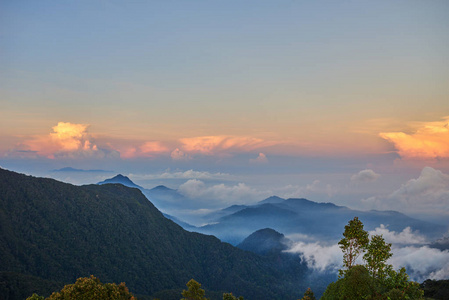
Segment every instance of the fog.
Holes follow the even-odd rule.
[[[425,237],[416,232],[412,232],[408,226],[401,232],[390,231],[386,226],[382,225],[371,232],[369,232],[370,235],[377,234],[382,234],[387,243],[392,243],[392,250],[393,256],[387,261],[397,270],[402,267],[406,268],[411,280],[421,282],[427,279],[433,279],[437,280],[449,278],[449,250],[442,250],[431,248],[426,244],[428,242]],[[343,257],[342,252],[337,243],[329,245],[324,241],[320,241],[310,242],[310,238],[296,235],[288,238],[300,238],[303,240],[296,240],[286,252],[295,253],[306,262],[309,268],[319,272],[337,272],[342,266]],[[356,263],[363,263],[361,255]]]

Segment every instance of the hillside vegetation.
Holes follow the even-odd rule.
[[[301,274],[283,274],[270,261],[259,255],[238,249],[211,236],[188,232],[166,218],[136,189],[117,184],[78,186],[62,183],[52,179],[36,178],[0,169],[0,271],[39,279],[41,284],[57,282],[61,284],[73,283],[78,278],[93,275],[105,282],[124,282],[134,294],[155,295],[163,299],[177,299],[168,295],[178,295],[192,277],[201,282],[207,290],[231,292],[249,299],[296,299],[307,287],[301,285]],[[27,286],[5,278],[0,289],[12,299],[19,299],[10,291]],[[50,290],[48,286],[28,291],[44,295]]]

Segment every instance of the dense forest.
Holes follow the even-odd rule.
[[[295,266],[295,270],[288,271],[288,266],[279,269],[277,261],[246,251],[238,249],[211,236],[188,232],[163,216],[139,190],[116,184],[76,186],[49,179],[32,177],[0,169],[0,271],[2,275],[1,291],[10,299],[23,299],[21,293],[35,292],[47,296],[56,287],[73,282],[80,277],[96,276],[105,282],[125,282],[132,292],[139,295],[157,296],[162,299],[177,299],[185,284],[194,277],[208,290],[220,292],[231,292],[252,299],[293,299],[304,292],[307,288],[304,278],[307,270],[305,264]],[[29,278],[40,283],[32,287],[20,283],[17,278]]]
[[[322,299],[355,299],[361,297],[372,299],[420,299],[423,295],[428,299],[447,299],[449,295],[448,280],[436,281],[428,280],[420,285],[409,280],[404,268],[396,271],[385,262],[391,256],[390,247],[380,236],[368,238],[359,219],[351,220],[345,228],[340,245],[345,257],[339,279],[330,285],[312,276],[305,263],[297,256],[282,252],[285,248],[285,236],[269,228],[255,232],[239,245],[240,249],[223,242],[212,236],[188,232],[164,217],[138,189],[115,184],[76,186],[49,179],[32,177],[0,169],[0,294],[2,299],[9,300],[24,299],[34,294],[30,299],[64,299],[57,296],[75,291],[73,283],[93,286],[103,293],[113,293],[124,299],[179,299],[184,295],[190,295],[189,289],[199,291],[202,300],[206,291],[208,299],[297,299],[304,295],[303,299],[313,299],[313,291],[307,288],[312,286],[319,296],[326,288]],[[352,265],[355,261],[353,255],[362,253],[366,265]],[[349,245],[359,245],[357,249]]]

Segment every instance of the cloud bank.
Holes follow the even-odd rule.
[[[430,167],[426,167],[422,169],[420,176],[416,179],[411,179],[394,192],[386,196],[377,196],[363,199],[362,202],[372,207],[383,209],[395,209],[409,213],[414,212],[444,214],[449,216],[449,175],[443,173]]]
[[[185,196],[193,199],[197,199],[207,201],[212,205],[219,207],[226,205],[237,203],[249,203],[260,199],[263,197],[268,197],[269,194],[257,190],[250,187],[243,183],[239,183],[235,185],[218,184],[210,186],[206,185],[203,181],[196,179],[191,179],[179,186],[178,191]]]
[[[426,159],[449,158],[449,116],[446,116],[443,121],[422,123],[415,133],[409,134],[402,132],[383,132],[378,135],[392,143],[393,143],[398,153],[402,158],[411,159],[419,158],[420,159]]]
[[[380,174],[375,173],[373,170],[369,169],[365,169],[356,174],[354,174],[351,178],[351,182],[357,182],[355,183],[362,182],[372,182],[377,180],[380,176]]]
[[[228,136],[200,136],[202,137],[184,138],[180,139],[182,150],[187,153],[209,155],[216,155],[235,152],[248,152],[257,149],[273,145],[273,142],[268,142],[258,138],[250,137]]]
[[[53,132],[47,135],[41,136],[36,136],[31,139],[24,141],[17,151],[28,151],[34,153],[39,156],[44,156],[51,159],[62,158],[105,158],[107,157],[118,158],[120,153],[107,146],[101,147],[97,145],[94,138],[87,131],[89,125],[85,124],[76,124],[68,122],[59,122],[56,126],[52,127]]]
[[[409,227],[400,232],[389,231],[383,224],[381,226],[370,232],[370,235],[377,234],[382,234],[386,241],[392,243],[392,251],[393,255],[388,262],[397,270],[402,267],[406,267],[408,273],[411,279],[416,281],[421,282],[429,278],[437,280],[449,278],[449,250],[442,251],[438,249],[430,248],[426,245],[408,245],[411,244],[421,244],[427,240],[417,232],[412,232]],[[308,267],[321,272],[328,271],[335,272],[342,267],[343,256],[338,244],[330,245],[325,245],[319,242],[298,241],[286,252],[297,253],[307,263]],[[364,263],[361,259],[357,263]]]

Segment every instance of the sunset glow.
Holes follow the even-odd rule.
[[[355,2],[339,1],[221,2],[147,1],[139,3],[91,2],[32,2],[22,5],[13,0],[0,3],[2,38],[0,44],[0,102],[0,166],[29,174],[56,178],[77,184],[99,182],[112,172],[133,176],[145,187],[163,184],[207,197],[213,195],[212,202],[231,197],[236,201],[251,201],[262,196],[308,197],[314,200],[372,209],[403,201],[403,196],[387,198],[411,180],[441,173],[444,180],[449,172],[449,29],[447,1],[412,1],[412,4],[394,1]],[[174,176],[170,174],[228,174],[224,176]],[[85,170],[86,172],[53,172],[66,167]]]

